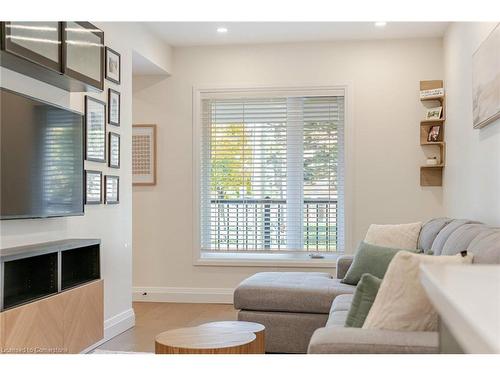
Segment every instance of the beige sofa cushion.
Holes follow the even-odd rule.
[[[328,314],[336,296],[343,294],[354,294],[355,286],[344,284],[327,273],[315,272],[260,272],[246,279],[234,291],[234,305],[236,309],[260,311],[271,311],[305,313]]]
[[[329,317],[326,326],[333,326],[344,327],[348,312],[351,306],[352,301],[353,297],[353,294],[346,294],[337,296],[333,302],[331,307]]]
[[[363,329],[375,329],[405,331],[437,331],[437,314],[421,285],[419,277],[420,269],[420,264],[454,264],[471,263],[473,257],[471,253],[464,257],[460,254],[452,256],[436,256],[417,254],[401,250],[393,259],[388,268],[380,287],[376,298],[363,325]]]
[[[373,245],[410,250],[417,249],[419,233],[422,227],[421,221],[416,223],[389,225],[385,225],[371,224],[365,237],[365,242]]]

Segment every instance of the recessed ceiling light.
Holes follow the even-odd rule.
[[[378,27],[382,27],[386,26],[387,22],[383,21],[377,21],[379,22],[375,22],[375,26]]]
[[[225,27],[218,27],[217,30],[218,33],[227,33],[228,29]]]

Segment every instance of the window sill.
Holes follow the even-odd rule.
[[[280,253],[276,254],[264,254],[248,253],[244,254],[238,253],[224,253],[202,252],[199,258],[194,260],[194,266],[219,266],[242,267],[281,267],[292,268],[296,267],[303,268],[335,268],[337,258],[342,255],[341,253],[331,254],[325,254],[323,259],[310,259],[309,253],[303,254]]]

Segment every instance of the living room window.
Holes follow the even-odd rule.
[[[200,182],[200,243],[202,252],[221,253],[310,253],[333,254],[343,250],[344,228],[344,193],[344,90],[331,90],[291,92],[266,90],[257,92],[229,92],[203,93],[200,97],[200,154],[199,158]]]

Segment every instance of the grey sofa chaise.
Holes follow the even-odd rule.
[[[262,323],[266,328],[266,352],[278,353],[438,353],[438,332],[412,332],[377,330],[344,327],[345,322],[355,287],[340,282],[351,264],[353,257],[345,255],[338,258],[335,277],[327,273],[313,272],[266,272],[258,273],[245,280],[234,290],[234,307],[240,310],[237,319]],[[423,225],[419,238],[418,247],[423,250],[431,250],[434,255],[453,255],[465,250],[474,253],[474,263],[500,263],[500,228],[495,228],[469,220],[438,218],[430,221]]]

